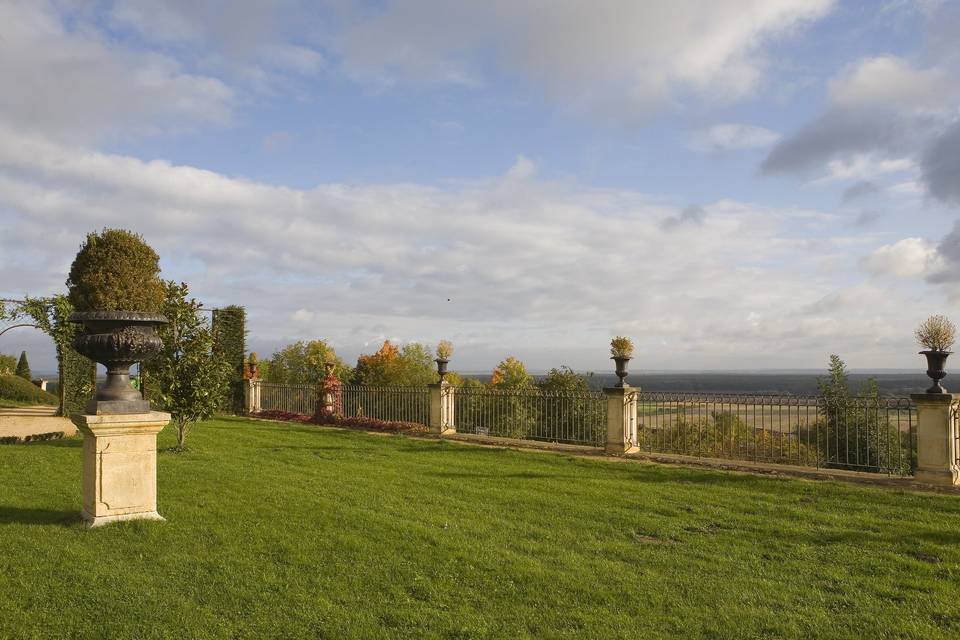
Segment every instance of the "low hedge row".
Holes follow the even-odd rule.
[[[8,436],[0,437],[0,444],[17,444],[21,443],[46,441],[64,438],[65,433],[61,431],[57,432],[50,432],[46,433],[32,434],[25,436]]]
[[[40,389],[29,381],[15,375],[0,375],[0,399],[49,405],[58,405],[58,398],[52,394]]]

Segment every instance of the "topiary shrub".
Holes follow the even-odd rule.
[[[0,378],[0,400],[10,400],[29,403],[39,404],[54,405],[58,404],[58,398],[54,395],[40,389],[29,381],[15,375],[2,375]]]
[[[69,289],[69,299],[76,311],[122,311],[159,312],[163,306],[164,288],[159,277],[159,257],[140,235],[123,229],[105,229],[101,232],[88,234],[72,264],[67,282]]]
[[[30,381],[32,378],[31,372],[27,357],[26,351],[22,351],[15,370],[15,375],[16,375],[26,380]]]

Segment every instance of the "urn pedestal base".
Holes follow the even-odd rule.
[[[156,452],[156,435],[170,422],[170,414],[161,412],[149,412],[140,414],[106,415],[73,414],[72,421],[84,435],[83,452],[83,496],[82,517],[91,528],[116,521],[140,519],[163,520],[157,511]]]

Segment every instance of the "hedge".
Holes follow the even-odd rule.
[[[53,405],[57,405],[58,401],[57,397],[41,389],[30,382],[16,375],[2,375],[0,378],[0,399],[39,404]]]

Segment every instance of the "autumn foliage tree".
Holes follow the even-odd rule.
[[[387,339],[378,351],[373,354],[362,355],[358,358],[353,380],[354,384],[380,386],[423,386],[436,382],[438,378],[436,373],[431,350],[424,345],[417,343],[410,343],[399,348]]]

